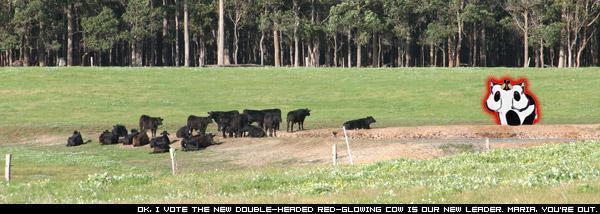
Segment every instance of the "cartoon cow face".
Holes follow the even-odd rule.
[[[491,112],[497,113],[498,120],[501,125],[530,125],[534,124],[537,118],[537,108],[535,99],[530,95],[526,93],[526,89],[525,80],[513,86],[509,80],[505,79],[501,85],[491,80],[489,82],[490,92],[485,102],[487,109]]]

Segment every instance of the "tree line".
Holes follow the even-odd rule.
[[[32,66],[190,66],[255,64],[272,66],[391,67],[436,66],[443,67],[476,66],[573,67],[600,65],[599,54],[600,0],[0,0],[0,66],[17,65]]]

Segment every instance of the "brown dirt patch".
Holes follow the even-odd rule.
[[[349,130],[348,133],[350,139],[369,139],[382,140],[386,139],[405,140],[434,139],[466,139],[489,138],[505,138],[528,139],[576,139],[580,140],[585,139],[600,139],[600,124],[593,124],[589,125],[548,125],[518,126],[476,125],[429,126],[407,127],[399,127],[381,128],[366,130]],[[333,132],[337,132],[337,137],[342,140],[343,134],[343,130],[339,129],[323,129],[299,131],[293,133],[281,132],[281,136],[301,138],[312,137],[331,137]]]
[[[355,163],[367,163],[401,158],[416,159],[430,159],[462,152],[461,148],[467,148],[469,152],[485,151],[485,138],[490,138],[490,149],[529,147],[552,143],[562,143],[588,139],[600,139],[600,124],[593,125],[542,125],[515,127],[499,126],[485,126],[467,125],[443,126],[396,127],[348,131],[353,157]],[[254,166],[275,166],[331,164],[332,158],[332,145],[337,144],[338,162],[342,164],[348,164],[348,154],[343,136],[343,131],[339,129],[318,129],[294,132],[294,133],[279,132],[279,137],[273,138],[217,138],[222,144],[212,146],[198,152],[198,157],[223,162],[241,167]],[[40,145],[64,145],[70,132],[63,135],[44,135],[40,137],[28,136],[21,141],[16,141]],[[93,143],[97,143],[97,136],[92,133],[87,133],[85,139],[92,139]],[[130,146],[118,146],[114,149],[130,149]],[[180,146],[180,142],[172,144],[177,150]],[[337,137],[332,136],[333,131],[337,132]],[[141,148],[145,150],[150,148]]]

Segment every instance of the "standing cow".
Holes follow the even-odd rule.
[[[159,117],[151,117],[147,115],[142,115],[139,120],[140,131],[141,130],[145,130],[150,129],[152,133],[152,138],[156,137],[156,131],[158,127],[158,126],[162,125],[163,119]]]
[[[265,131],[267,132],[269,137],[277,136],[276,133],[277,127],[279,127],[280,121],[281,123],[280,118],[277,117],[277,115],[270,113],[266,113],[264,119],[264,123]]]
[[[262,111],[258,110],[254,110],[244,109],[243,112],[243,114],[247,115],[248,119],[248,123],[251,124],[254,122],[256,122],[257,123],[259,127],[263,128],[263,122],[265,113]]]
[[[235,110],[231,111],[214,111],[208,112],[208,117],[215,121],[215,124],[216,122],[218,127],[217,131],[222,131],[223,125],[225,124],[227,124],[222,121],[224,117],[231,117],[235,115],[239,115],[239,111]]]
[[[282,121],[281,110],[276,108],[274,109],[266,109],[260,110],[265,113],[265,114],[270,113],[272,114],[274,118],[281,122]],[[275,130],[279,130],[279,124],[281,123],[277,123],[275,129]]]
[[[292,111],[288,112],[287,117],[287,125],[286,130],[289,132],[293,132],[293,127],[294,123],[298,123],[298,130],[304,130],[304,127],[303,127],[306,116],[310,116],[310,111],[307,107],[306,109],[299,109]],[[291,122],[291,126],[290,128],[290,124]]]
[[[194,130],[196,130],[200,133],[204,134],[206,131],[207,127],[212,121],[210,117],[201,117],[193,115],[189,115],[187,121],[187,126],[189,130],[188,131],[190,135],[192,134]]]

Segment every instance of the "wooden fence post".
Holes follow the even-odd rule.
[[[490,151],[490,145],[489,138],[486,138],[486,147],[487,151]]]
[[[5,163],[6,161],[5,172],[5,178],[6,182],[10,182],[11,174],[10,176],[11,170],[11,154],[6,154],[5,159],[6,157]]]
[[[172,174],[175,175],[176,171],[176,166],[177,168],[176,164],[175,155],[175,150],[174,148],[170,148],[169,150],[170,154],[172,170]]]
[[[351,150],[348,139],[347,133],[344,125],[343,128],[342,126],[344,132],[345,140],[347,147],[349,159],[350,162],[353,166],[353,160]]]
[[[336,164],[337,166],[337,145],[335,142],[332,146],[332,159],[334,167]]]

